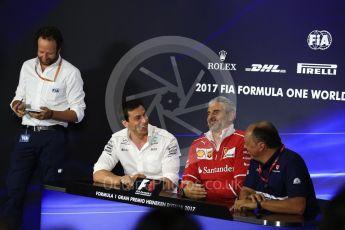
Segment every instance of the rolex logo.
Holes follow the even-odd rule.
[[[227,54],[228,53],[224,50],[220,50],[219,53],[220,62],[209,62],[208,65],[208,69],[211,70],[231,71],[236,71],[236,63],[228,63],[224,62],[226,58]]]
[[[221,50],[219,53],[220,61],[224,61],[226,58],[227,52],[225,50]]]

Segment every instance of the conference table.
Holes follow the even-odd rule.
[[[116,229],[133,229],[143,216],[154,208],[179,208],[191,214],[196,221],[201,225],[202,229],[263,229],[267,230],[280,228],[278,229],[317,229],[318,221],[314,220],[305,220],[301,215],[278,214],[266,212],[255,213],[251,211],[239,212],[233,212],[227,207],[214,201],[197,201],[184,198],[176,193],[161,191],[157,195],[152,194],[151,196],[139,194],[121,189],[91,182],[70,182],[63,185],[46,185],[43,192],[41,207],[41,229],[66,229],[70,230],[85,229],[109,229],[109,226],[116,226]]]

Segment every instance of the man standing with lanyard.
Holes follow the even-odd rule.
[[[23,65],[20,74],[19,82],[14,98],[10,104],[12,110],[17,116],[22,118],[22,123],[23,127],[18,136],[15,148],[11,156],[11,160],[6,183],[8,199],[3,208],[3,213],[14,226],[20,225],[25,193],[31,177],[37,166],[40,170],[42,183],[47,183],[57,181],[63,170],[63,165],[66,143],[66,135],[65,130],[69,122],[79,123],[84,117],[85,104],[84,100],[85,94],[83,90],[83,83],[80,72],[77,68],[65,60],[61,58],[60,54],[63,38],[60,31],[54,27],[44,27],[39,29],[36,35],[37,53],[37,57],[26,61]]]
[[[314,188],[306,165],[303,159],[296,153],[286,148],[282,143],[278,132],[271,122],[264,121],[250,125],[245,133],[245,147],[252,159],[250,163],[249,172],[240,193],[239,199],[235,204],[235,209],[239,210],[246,209],[259,211],[263,209],[271,212],[303,215],[308,218],[314,217],[319,211],[319,209],[315,195]]]

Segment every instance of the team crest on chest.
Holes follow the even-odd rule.
[[[223,159],[228,158],[234,158],[235,156],[236,147],[230,148],[230,149],[226,147],[224,147],[223,150]]]

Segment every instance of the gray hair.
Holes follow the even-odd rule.
[[[223,96],[219,96],[215,98],[210,101],[209,100],[208,106],[209,106],[214,103],[219,102],[217,103],[222,103],[224,106],[225,112],[236,112],[236,107],[234,103],[229,99]]]

